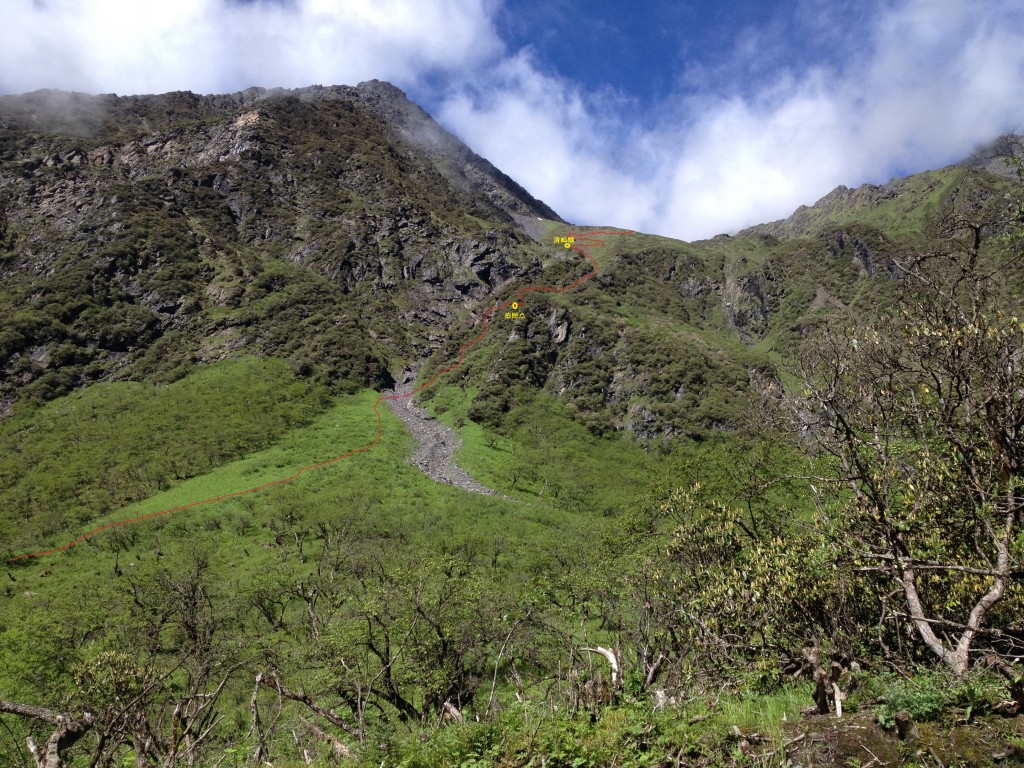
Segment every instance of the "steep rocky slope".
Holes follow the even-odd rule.
[[[515,220],[555,215],[433,123],[390,85],[371,83],[356,88],[306,89],[297,92],[252,90],[219,98],[177,94],[151,97],[82,96],[44,92],[0,99],[0,308],[7,319],[0,337],[1,397],[7,405],[20,398],[47,399],[92,381],[112,377],[175,377],[190,365],[246,350],[291,359],[299,371],[333,381],[338,388],[390,385],[391,371],[418,357],[479,300],[533,264],[536,247]],[[398,135],[406,128],[435,139],[430,152]],[[406,116],[399,123],[385,119],[390,112]]]
[[[17,402],[42,402],[101,379],[172,381],[202,363],[246,353],[286,359],[297,375],[343,392],[366,386],[383,389],[427,361],[424,372],[447,366],[477,327],[485,307],[523,285],[567,285],[583,274],[579,257],[541,239],[568,230],[552,210],[473,152],[387,83],[373,81],[359,85],[245,91],[227,95],[95,96],[47,92],[0,98],[0,376],[0,412],[9,413]],[[611,239],[600,251],[601,273],[568,295],[535,297],[525,320],[489,335],[452,380],[474,394],[467,416],[495,426],[542,389],[560,400],[573,416],[596,432],[627,431],[648,443],[735,427],[752,380],[773,375],[774,361],[792,351],[809,329],[830,315],[886,301],[899,292],[894,258],[927,247],[952,216],[979,215],[1003,203],[1010,182],[977,162],[854,190],[843,187],[787,219],[696,244],[638,235]]]

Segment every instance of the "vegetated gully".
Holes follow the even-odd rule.
[[[98,526],[64,545],[48,550],[26,553],[10,558],[9,562],[30,558],[37,558],[65,551],[99,533],[110,529],[159,517],[236,497],[252,494],[277,486],[288,484],[308,472],[335,464],[373,449],[383,436],[383,425],[379,407],[381,403],[407,400],[437,383],[441,377],[462,365],[467,350],[485,338],[493,316],[516,303],[520,308],[526,304],[526,293],[565,293],[579,286],[599,273],[597,261],[587,249],[605,246],[604,236],[633,234],[632,230],[568,233],[566,247],[581,254],[590,262],[592,270],[564,287],[534,286],[517,289],[515,299],[491,306],[484,312],[480,334],[460,346],[457,361],[439,371],[428,381],[406,392],[383,393],[374,403],[373,409],[377,422],[376,436],[366,445],[338,456],[297,469],[293,474],[261,485]],[[494,491],[479,484],[459,469],[457,475],[450,467],[450,458],[458,443],[444,435],[445,444],[439,452],[424,451],[434,457],[429,461],[432,465],[439,461],[449,467],[448,471],[431,474],[425,470],[421,461],[414,462],[434,479],[452,483],[467,490],[489,493]],[[443,433],[433,430],[412,430],[418,442],[438,439]],[[417,453],[425,455],[422,446]]]

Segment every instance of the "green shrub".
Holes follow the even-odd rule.
[[[943,671],[920,673],[909,679],[899,678],[877,678],[866,683],[867,694],[876,697],[875,715],[879,724],[886,728],[893,728],[896,713],[906,711],[915,721],[926,722],[938,720],[954,709],[968,719],[980,714],[991,712],[994,706],[1006,696],[1005,684],[1000,678],[987,671],[975,670],[960,680]]]

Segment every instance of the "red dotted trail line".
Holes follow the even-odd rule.
[[[395,400],[408,398],[432,386],[445,374],[457,369],[462,365],[466,351],[486,336],[492,316],[514,304],[510,301],[493,305],[484,313],[482,330],[476,337],[460,346],[457,362],[437,372],[434,377],[419,387],[405,394],[381,395],[374,403],[373,410],[377,420],[377,432],[373,440],[366,445],[336,457],[300,468],[292,475],[251,488],[224,494],[151,513],[102,525],[91,530],[62,546],[50,550],[28,553],[9,558],[8,562],[50,555],[65,551],[103,531],[240,496],[253,494],[266,489],[292,482],[307,472],[340,462],[357,454],[369,451],[379,442],[383,435],[382,419],[378,407],[384,400]],[[600,231],[569,235],[574,239],[569,248],[580,253],[590,261],[593,269],[572,283],[561,288],[538,286],[517,289],[516,294],[520,306],[525,305],[525,294],[538,292],[563,293],[570,291],[598,274],[598,266],[595,258],[583,248],[604,247],[605,241],[596,236],[605,235],[623,235],[634,234],[631,230],[617,231]]]

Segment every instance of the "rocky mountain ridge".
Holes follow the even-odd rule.
[[[196,365],[245,354],[286,359],[298,375],[343,391],[390,388],[405,370],[445,368],[474,333],[485,307],[523,285],[568,285],[580,277],[579,256],[534,239],[566,226],[544,205],[441,128],[392,85],[373,81],[359,85],[243,91],[218,97],[186,93],[124,97],[42,92],[0,99],[0,307],[7,319],[0,335],[0,401],[8,412],[18,402],[40,403],[94,382],[128,378],[164,382],[185,376]],[[695,244],[641,235],[611,239],[599,252],[600,274],[565,296],[535,296],[527,320],[489,335],[456,380],[475,395],[468,416],[496,427],[529,392],[547,391],[594,432],[625,431],[649,443],[733,428],[751,382],[772,374],[772,355],[788,355],[813,327],[828,317],[893,295],[893,260],[909,249],[925,247],[949,210],[1000,203],[1009,181],[980,167],[953,167],[875,186],[841,188],[787,219]]]
[[[886,224],[891,229],[904,229],[909,221],[929,207],[934,215],[939,208],[948,208],[958,193],[963,197],[984,199],[987,193],[983,187],[993,188],[993,177],[1009,180],[1016,178],[1016,168],[1011,159],[1024,157],[1024,147],[1021,136],[1006,134],[978,148],[962,161],[938,170],[894,178],[883,184],[863,184],[853,189],[841,184],[811,205],[801,205],[788,218],[749,227],[738,234],[743,235],[766,234],[781,237],[812,236],[823,227],[852,220],[865,220]]]
[[[344,101],[354,105],[380,122],[394,140],[428,158],[438,172],[458,189],[471,197],[485,198],[520,223],[536,230],[530,222],[539,218],[562,221],[558,214],[438,124],[398,88],[387,82],[372,80],[354,86],[310,86],[294,89],[252,87],[236,93],[221,95],[199,95],[188,92],[178,92],[156,96],[93,95],[45,90],[14,96],[0,96],[0,130],[36,130],[85,137],[110,133],[112,127],[123,128],[135,121],[138,128],[158,131],[183,118],[194,120],[211,119],[282,99],[294,98],[303,103]],[[252,112],[243,122],[252,120]]]
[[[0,98],[0,271],[7,322],[0,338],[1,397],[9,404],[22,395],[46,399],[97,380],[123,376],[178,375],[192,365],[246,350],[291,359],[299,370],[334,381],[336,386],[391,385],[391,370],[419,357],[480,300],[535,262],[535,246],[513,217],[553,213],[507,181],[453,138],[430,155],[395,137],[400,129],[377,116],[387,104],[404,104],[402,92],[370,83],[377,107],[362,105],[359,89],[335,88],[329,94],[251,91],[220,97],[171,94],[146,98],[43,93]],[[455,185],[436,168],[444,159],[448,175],[466,182]]]

